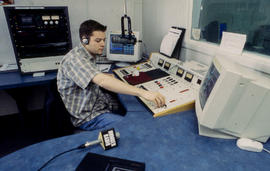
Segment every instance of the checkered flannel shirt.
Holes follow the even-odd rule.
[[[100,73],[96,65],[96,61],[94,57],[88,53],[81,43],[79,46],[74,48],[68,54],[64,56],[59,67],[57,77],[57,82],[58,90],[64,103],[66,108],[71,115],[71,120],[74,126],[77,127],[103,113],[112,112],[112,110],[119,107],[117,102],[115,96],[92,82],[91,81],[96,75]]]

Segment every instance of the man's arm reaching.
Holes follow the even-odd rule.
[[[113,77],[103,73],[98,73],[92,80],[92,82],[108,90],[116,93],[133,95],[136,96],[141,97],[145,99],[153,102],[159,107],[163,107],[165,104],[165,97],[161,94],[159,92],[155,92],[149,91],[142,89],[136,87],[123,82]]]

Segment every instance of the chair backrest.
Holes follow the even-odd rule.
[[[47,132],[49,136],[61,136],[65,135],[72,134],[76,128],[72,125],[69,112],[67,111],[59,93],[57,89],[56,79],[51,82],[51,83],[48,88],[46,95],[46,101],[45,105],[46,113],[46,122],[45,124],[46,128],[46,132]]]

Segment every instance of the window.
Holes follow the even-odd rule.
[[[191,37],[192,39],[197,40],[215,43],[219,44],[221,40],[222,32],[224,31],[245,34],[247,35],[247,40],[244,49],[249,51],[256,52],[267,55],[270,55],[270,1],[268,0],[203,0],[193,0],[192,28]]]

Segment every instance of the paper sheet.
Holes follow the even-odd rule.
[[[240,55],[242,53],[246,40],[246,35],[244,34],[240,34],[227,32],[223,32],[222,37],[221,43],[220,45],[220,49],[221,51],[225,51],[236,55]]]
[[[160,52],[169,56],[171,56],[175,47],[180,36],[182,32],[181,30],[177,30],[177,29],[170,28],[169,33],[166,35],[164,37],[161,43],[160,50]]]
[[[9,71],[17,70],[18,68],[17,64],[3,64],[0,68],[0,72]]]

